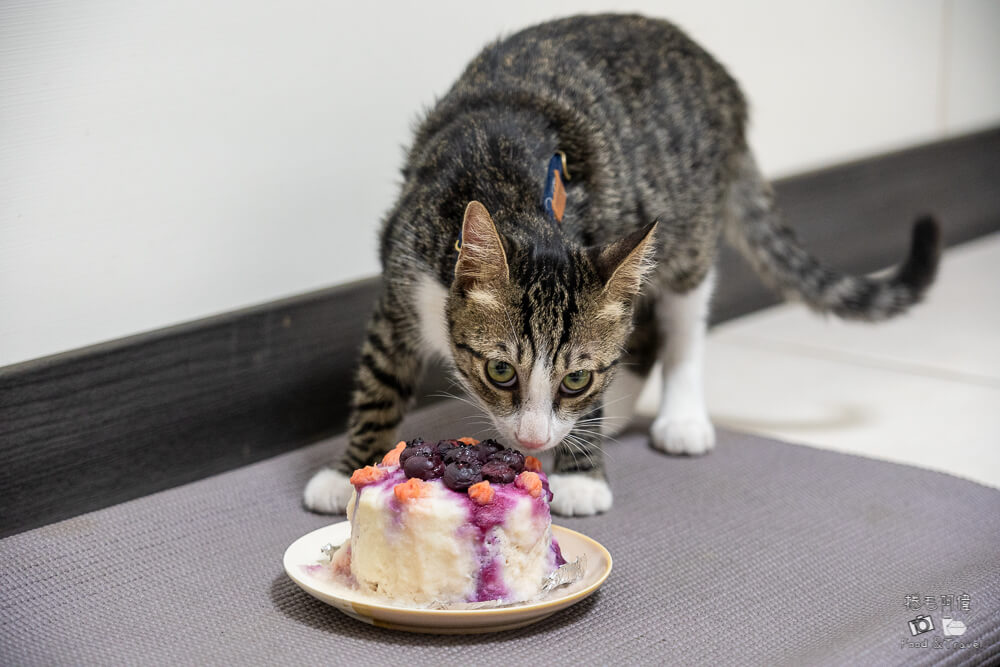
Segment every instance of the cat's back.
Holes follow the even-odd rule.
[[[528,28],[487,46],[471,63],[446,97],[480,96],[486,91],[506,93],[512,97],[520,93],[540,95],[575,103],[590,102],[584,109],[603,116],[606,123],[615,120],[642,122],[644,116],[664,111],[666,107],[684,107],[688,114],[722,114],[717,120],[733,124],[728,130],[742,135],[746,104],[738,86],[722,65],[677,27],[668,21],[636,15],[603,14],[576,16],[549,22]],[[614,104],[622,106],[629,117],[625,119],[608,118]]]
[[[706,180],[713,180],[717,167],[745,148],[746,105],[740,89],[722,65],[671,22],[635,15],[604,14],[569,17],[533,26],[488,45],[474,59],[444,97],[439,100],[418,129],[410,157],[417,162],[440,130],[480,110],[536,112],[558,131],[562,145],[600,146],[606,163],[623,163],[612,172],[634,165],[640,172],[638,179],[655,178],[658,167],[681,154],[703,166]],[[666,190],[662,182],[654,186]]]
[[[418,264],[430,268],[445,284],[454,264],[454,244],[465,205],[474,198],[496,208],[513,199],[534,203],[540,196],[538,176],[556,149],[566,151],[577,191],[573,201],[588,212],[577,221],[590,243],[601,243],[631,232],[655,216],[689,219],[705,201],[716,202],[730,158],[744,148],[745,105],[738,87],[722,66],[672,23],[640,15],[575,16],[530,27],[486,46],[419,124],[403,170],[404,191],[382,228],[380,257],[387,272],[407,275]],[[504,188],[476,176],[482,173],[505,174]]]

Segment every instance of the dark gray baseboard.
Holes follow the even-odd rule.
[[[0,369],[0,537],[165,489],[275,455],[343,429],[355,354],[379,280],[373,278],[170,328]],[[942,223],[945,242],[951,245],[1000,229],[1000,128],[781,180],[775,184],[783,211],[803,242],[830,265],[851,272],[870,272],[901,260],[908,246],[910,226],[919,213],[932,212]],[[727,249],[722,257],[713,321],[720,322],[778,302],[736,254]],[[440,377],[430,378],[429,387],[441,386]]]

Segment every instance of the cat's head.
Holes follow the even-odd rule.
[[[486,208],[478,202],[469,203],[463,223],[462,244],[447,304],[448,327],[455,366],[465,388],[485,408],[504,439],[525,451],[552,449],[568,434],[575,422],[590,411],[611,380],[630,333],[634,299],[651,264],[655,224],[606,247],[584,248],[543,241],[524,248],[500,236]]]

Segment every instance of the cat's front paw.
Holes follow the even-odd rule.
[[[549,487],[553,494],[553,499],[550,504],[551,511],[563,516],[588,516],[607,511],[612,506],[613,496],[609,485],[606,480],[581,474],[553,474],[548,476]]]
[[[305,488],[304,495],[304,502],[307,508],[315,512],[330,514],[341,514],[345,511],[354,489],[348,477],[338,471],[328,468],[324,468],[316,473],[310,480]]]
[[[700,455],[708,453],[715,445],[715,430],[709,419],[705,416],[682,418],[660,416],[653,422],[650,433],[653,447],[665,453],[676,455]]]

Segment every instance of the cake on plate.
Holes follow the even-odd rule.
[[[552,533],[549,506],[551,498],[547,479],[537,459],[505,447],[492,440],[477,441],[465,438],[430,444],[419,439],[399,443],[378,465],[361,468],[350,478],[355,490],[347,510],[351,526],[351,538],[332,557],[334,571],[362,590],[400,604],[419,606],[492,601],[507,603],[527,601],[539,597],[546,577],[565,563]]]

